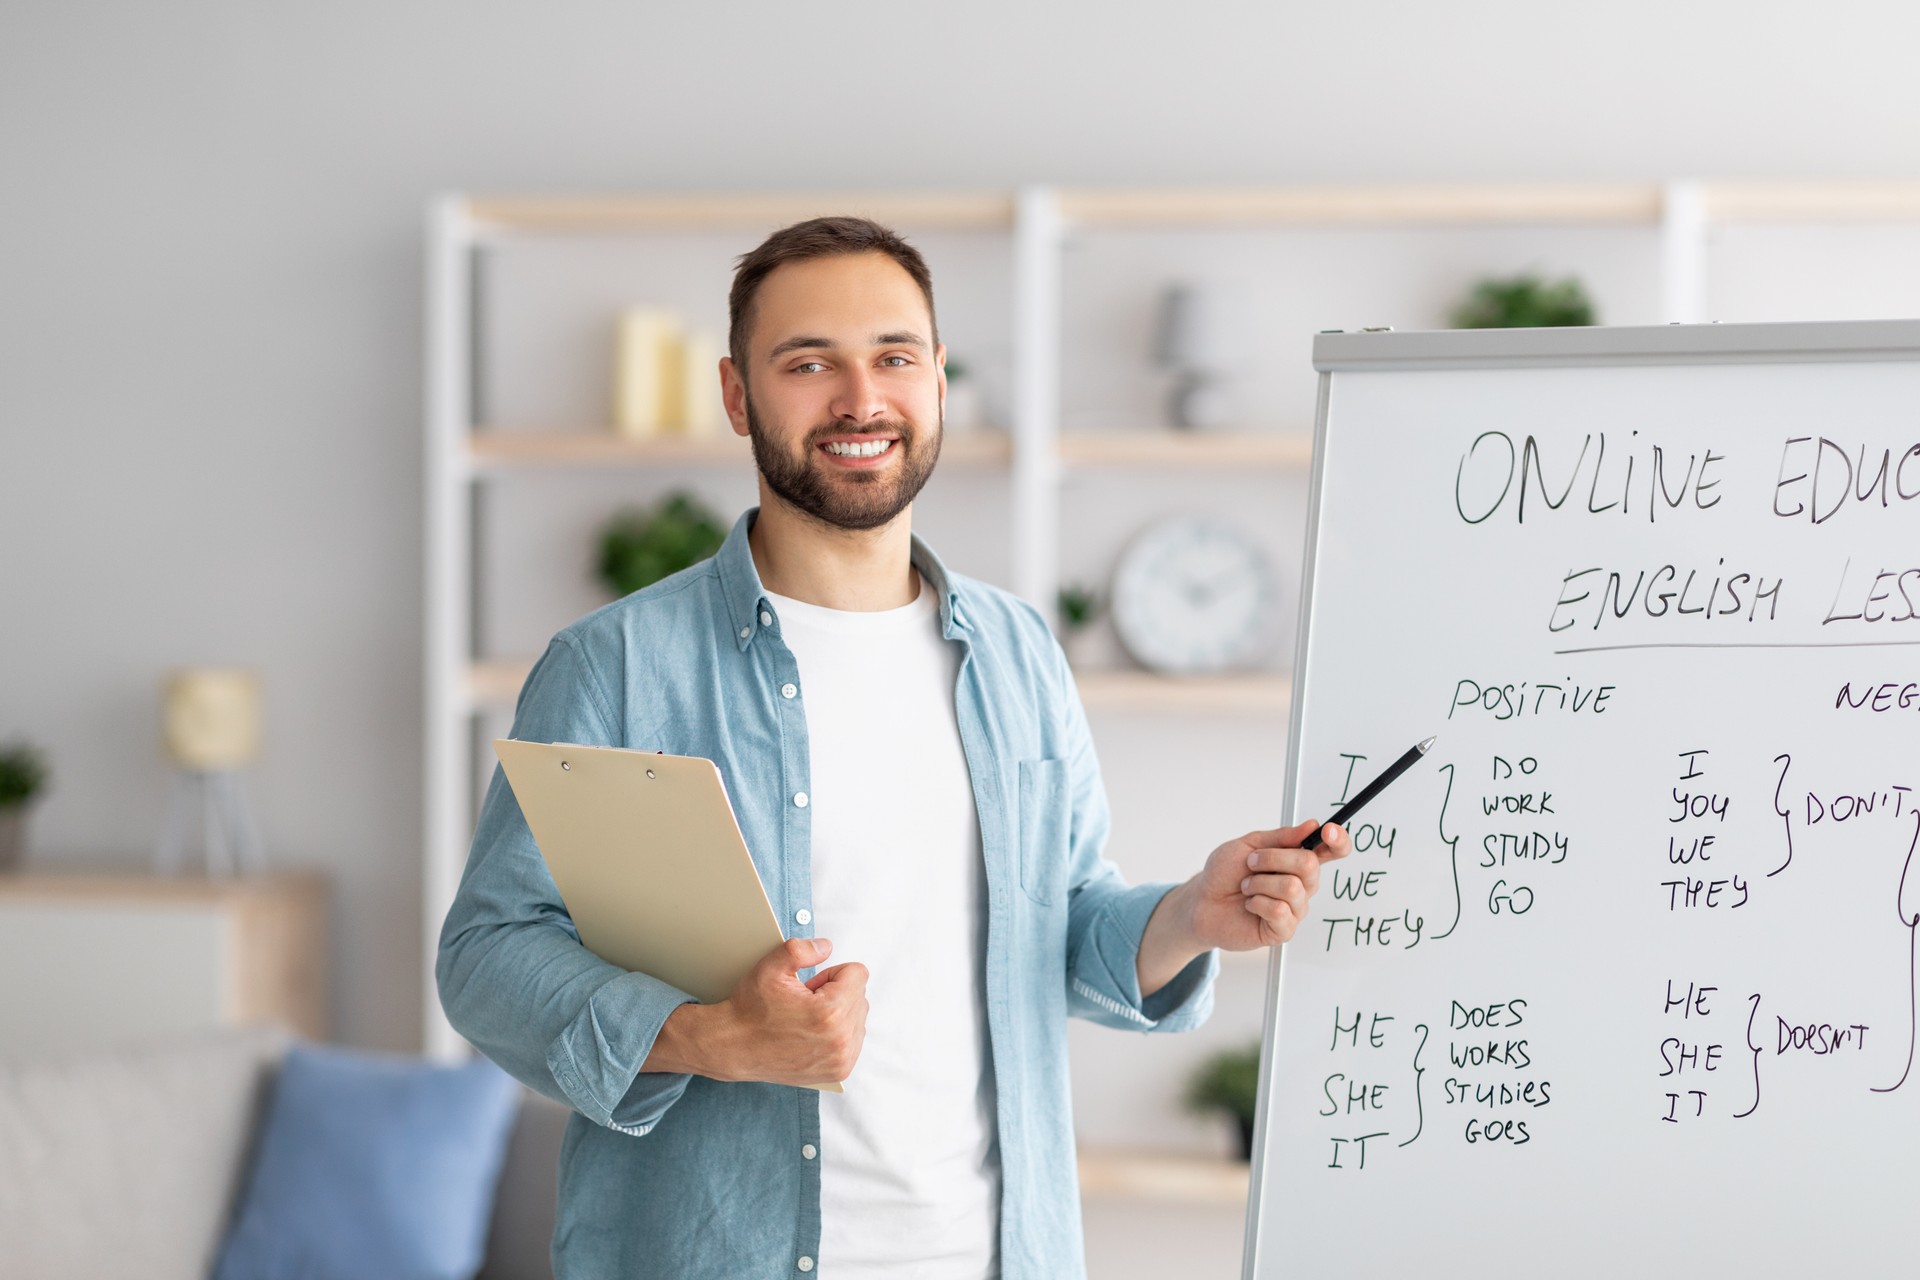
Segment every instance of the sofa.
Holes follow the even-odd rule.
[[[264,1027],[206,1032],[157,1042],[43,1058],[22,1055],[18,1046],[0,1046],[0,1277],[14,1280],[208,1280],[244,1186],[253,1137],[277,1066],[292,1042],[286,1032]],[[497,1188],[481,1280],[551,1280],[549,1247],[553,1226],[558,1156],[568,1109],[528,1091],[522,1098]]]

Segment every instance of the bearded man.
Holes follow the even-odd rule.
[[[949,571],[911,531],[911,505],[938,461],[946,385],[929,272],[919,253],[893,232],[860,218],[821,218],[780,230],[740,260],[730,296],[730,353],[718,369],[733,430],[751,439],[761,495],[713,558],[595,612],[556,635],[521,692],[512,737],[701,755],[717,762],[766,893],[789,936],[723,1001],[708,1006],[652,976],[613,967],[582,948],[505,778],[496,771],[439,951],[439,992],[453,1026],[518,1079],[574,1109],[562,1151],[553,1257],[558,1280],[775,1277],[1059,1280],[1084,1273],[1066,1057],[1066,1016],[1151,1032],[1190,1029],[1208,1015],[1218,950],[1286,942],[1303,919],[1323,861],[1349,852],[1347,834],[1329,825],[1318,852],[1299,848],[1315,822],[1225,840],[1186,883],[1129,886],[1103,855],[1110,819],[1092,741],[1069,668],[1039,613],[1008,593]],[[806,1086],[844,1080],[842,1095]]]

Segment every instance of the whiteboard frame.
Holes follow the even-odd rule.
[[[1920,319],[1722,325],[1718,324],[1489,330],[1326,332],[1315,336],[1312,359],[1319,377],[1300,592],[1283,809],[1290,817],[1297,813],[1300,748],[1304,733],[1304,690],[1311,679],[1311,634],[1329,414],[1336,373],[1449,368],[1467,369],[1552,367],[1892,361],[1920,360]],[[1268,1100],[1277,1047],[1286,947],[1270,950],[1243,1251],[1242,1280],[1258,1280],[1263,1275],[1262,1216],[1269,1127]]]
[[[1495,368],[1738,363],[1792,363],[1821,361],[1912,360],[1920,350],[1920,319],[1724,325],[1717,324],[1628,327],[1575,327],[1534,329],[1335,333],[1317,334],[1313,348],[1314,367],[1321,372],[1430,368]],[[1327,396],[1322,394],[1315,439],[1320,442]]]
[[[1255,1121],[1250,1151],[1250,1171],[1243,1256],[1243,1280],[1251,1280],[1259,1265],[1259,1222],[1263,1191],[1270,1080],[1275,1058],[1272,1048],[1279,1023],[1286,953],[1285,945],[1270,948],[1256,1097]],[[1319,377],[1302,564],[1294,668],[1294,689],[1301,689],[1308,674],[1310,618],[1317,568],[1317,538],[1326,454],[1326,435],[1332,374],[1323,369]],[[1303,726],[1300,697],[1291,698],[1282,813],[1291,817],[1296,811],[1298,773],[1292,762],[1298,759]],[[1320,342],[1315,340],[1315,366],[1320,367]]]

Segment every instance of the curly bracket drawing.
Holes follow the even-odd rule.
[[[1909,1052],[1905,1068],[1899,1080],[1890,1087],[1873,1087],[1873,1092],[1888,1093],[1898,1090],[1906,1081],[1912,1069],[1916,1036],[1920,1034],[1920,1025],[1916,1025],[1916,1015],[1920,1013],[1920,971],[1916,971],[1916,959],[1920,959],[1920,907],[1908,906],[1907,891],[1909,878],[1914,869],[1915,851],[1920,848],[1920,809],[1915,809],[1915,831],[1900,878],[1896,901],[1896,910],[1901,923],[1909,931]],[[1916,893],[1920,893],[1920,885],[1916,885]]]
[[[1793,853],[1792,834],[1792,824],[1789,811],[1781,807],[1781,795],[1791,762],[1791,755],[1784,753],[1774,758],[1774,763],[1782,765],[1774,797],[1774,811],[1782,819],[1786,832],[1787,856],[1781,866],[1768,873],[1769,878],[1785,870],[1792,860]]]
[[[1424,1129],[1424,1105],[1422,1091],[1422,1079],[1425,1069],[1420,1064],[1420,1056],[1426,1045],[1430,1032],[1427,1024],[1421,1023],[1414,1028],[1420,1033],[1420,1043],[1413,1056],[1413,1066],[1415,1077],[1415,1092],[1417,1111],[1417,1130],[1409,1139],[1397,1145],[1403,1147],[1409,1145],[1420,1137]]]
[[[1436,941],[1447,937],[1457,928],[1462,916],[1462,900],[1459,881],[1458,854],[1459,837],[1448,837],[1443,829],[1455,774],[1455,766],[1451,762],[1438,767],[1447,774],[1447,786],[1437,824],[1440,838],[1450,848],[1450,863],[1456,902],[1456,912],[1455,919],[1444,932],[1434,935]]]
[[[1750,997],[1751,1007],[1746,1033],[1746,1040],[1753,1057],[1754,1096],[1752,1104],[1744,1111],[1737,1114],[1733,1117],[1737,1119],[1749,1117],[1757,1110],[1760,1102],[1760,1062],[1763,1051],[1762,1047],[1754,1042],[1754,1023],[1757,1018],[1761,996],[1756,993]]]

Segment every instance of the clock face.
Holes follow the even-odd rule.
[[[1152,670],[1180,674],[1222,671],[1253,662],[1271,643],[1278,617],[1278,587],[1267,559],[1240,531],[1216,521],[1194,518],[1167,521],[1145,530],[1123,553],[1112,586],[1112,618],[1119,639],[1134,658]]]

